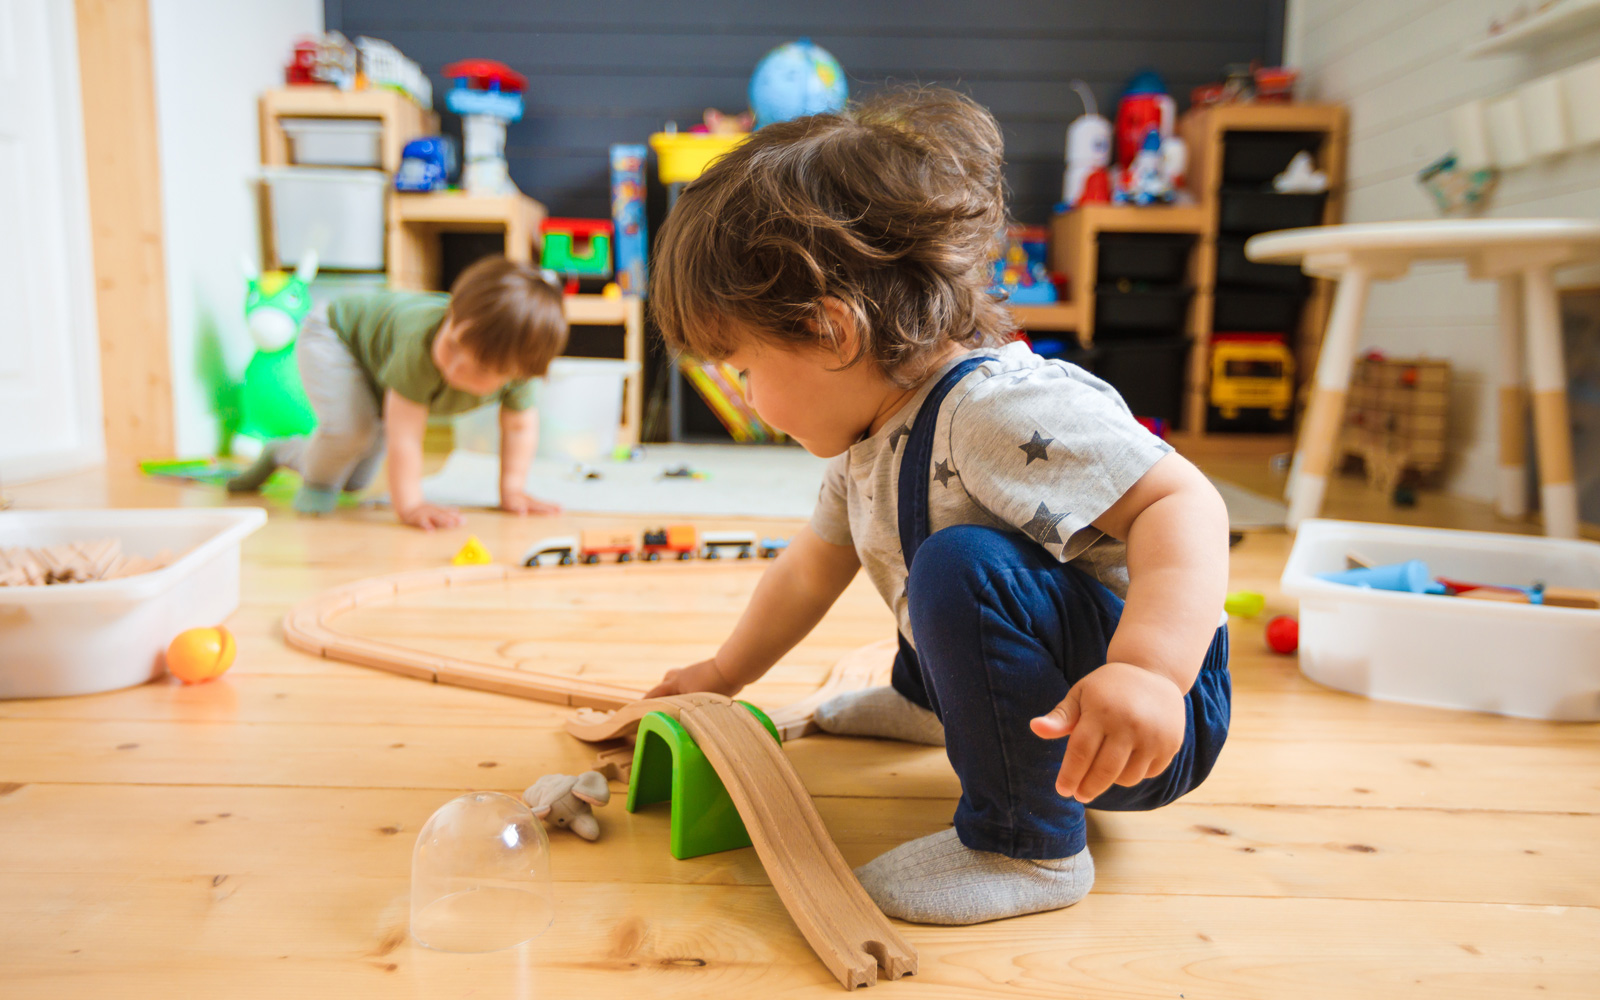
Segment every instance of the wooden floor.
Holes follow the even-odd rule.
[[[334,583],[446,562],[467,532],[425,535],[396,526],[384,510],[306,521],[279,510],[245,546],[238,663],[222,681],[189,689],[164,682],[88,698],[0,703],[0,996],[33,998],[616,997],[822,997],[840,992],[783,911],[751,849],[677,862],[668,855],[665,807],[628,815],[617,799],[603,811],[601,843],[552,836],[558,918],[532,946],[482,957],[440,954],[412,946],[406,935],[410,854],[416,833],[435,808],[466,789],[520,790],[543,772],[582,770],[591,755],[559,730],[563,709],[424,683],[307,656],[283,645],[277,621],[292,603]],[[1372,702],[1319,688],[1263,646],[1262,619],[1233,625],[1234,729],[1214,775],[1183,801],[1150,814],[1090,814],[1098,880],[1090,897],[1069,910],[966,928],[902,927],[922,959],[918,977],[872,988],[885,996],[1219,998],[1600,997],[1600,726],[1546,724]],[[756,580],[756,567],[721,565],[618,574],[604,567],[552,570],[549,583],[484,599],[482,607],[445,603],[373,611],[365,627],[521,662],[647,685],[665,668],[711,652]],[[940,749],[814,736],[786,748],[849,863],[948,825],[958,787]],[[819,632],[755,696],[769,705],[805,688],[840,650],[890,634],[890,616],[859,581]],[[200,505],[219,502],[208,490],[96,474],[12,489],[18,507]],[[1256,533],[1233,550],[1233,585],[1266,592],[1270,611],[1293,611],[1275,588],[1290,538]],[[498,557],[510,560],[534,537],[629,519],[531,521],[474,512],[468,524]],[[1467,527],[1506,529],[1476,505],[1428,497],[1410,516]],[[1387,515],[1355,481],[1333,483],[1330,514]]]

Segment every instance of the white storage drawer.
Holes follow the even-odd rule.
[[[1378,565],[1421,559],[1433,576],[1484,583],[1600,588],[1600,544],[1539,537],[1311,519],[1301,525],[1281,581],[1283,592],[1300,600],[1300,669],[1313,681],[1378,699],[1531,718],[1577,721],[1600,720],[1600,611],[1493,602],[1360,588],[1317,579],[1319,574],[1345,570],[1346,555],[1354,552]]]
[[[321,268],[339,270],[381,270],[384,266],[385,202],[389,179],[383,171],[305,167],[264,168],[264,179],[267,186],[276,267],[293,268],[307,250],[316,250]]]
[[[0,698],[28,698],[84,694],[141,684],[163,673],[165,648],[180,630],[219,624],[238,607],[241,540],[266,522],[265,510],[254,507],[167,509],[23,511],[0,513],[0,546],[41,546],[116,537],[127,553],[150,557],[165,549],[184,554],[161,570],[116,580],[50,586],[0,587]]]
[[[382,166],[381,152],[382,124],[379,120],[360,119],[281,118],[277,122],[288,137],[291,163],[306,166],[332,166],[377,168]]]

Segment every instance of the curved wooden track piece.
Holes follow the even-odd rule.
[[[559,675],[499,667],[340,632],[331,626],[332,619],[361,606],[420,591],[507,582],[539,571],[501,566],[437,567],[364,579],[334,588],[299,603],[283,619],[284,638],[289,645],[317,655],[426,680],[592,710],[618,710],[638,700],[643,691]],[[887,682],[895,645],[891,641],[869,645],[840,658],[821,687],[806,698],[773,711],[770,716],[786,741],[816,731],[811,718],[817,704],[838,693]],[[581,712],[575,723],[593,730],[605,717]],[[602,740],[610,737],[578,737],[587,740]]]
[[[731,703],[706,702],[682,708],[677,716],[721,778],[749,832],[755,848],[778,895],[819,958],[848,990],[875,983],[880,966],[889,980],[917,972],[917,954],[871,900],[836,847],[800,779],[776,743],[753,714]]]

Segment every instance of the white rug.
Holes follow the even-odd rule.
[[[530,472],[527,489],[534,496],[555,501],[571,512],[714,517],[809,518],[818,493],[825,462],[798,447],[719,445],[649,445],[638,461],[603,463],[592,467],[602,478],[579,478],[570,462],[537,460]],[[423,480],[424,495],[431,501],[468,507],[495,507],[498,502],[498,458],[492,455],[457,449],[438,473]],[[1224,481],[1212,480],[1226,502],[1233,530],[1281,527],[1285,522],[1285,505]],[[706,474],[704,479],[662,477],[663,470],[684,466]]]
[[[571,512],[714,517],[745,516],[804,519],[810,516],[820,488],[824,462],[798,447],[719,445],[646,445],[642,459],[628,462],[607,462],[590,466],[601,478],[580,478],[571,462],[536,460],[530,472],[527,489],[533,496],[557,502]],[[498,503],[499,464],[496,456],[457,449],[449,456],[443,469],[423,481],[424,495],[431,501],[462,506],[495,507]],[[663,477],[662,472],[682,465],[705,475],[700,479]]]

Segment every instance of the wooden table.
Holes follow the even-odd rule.
[[[1289,487],[1289,525],[1292,529],[1320,509],[1342,416],[1370,283],[1403,278],[1418,260],[1464,260],[1472,278],[1499,282],[1500,380],[1500,462],[1499,511],[1508,517],[1524,514],[1524,342],[1531,376],[1542,508],[1546,534],[1558,537],[1578,537],[1578,516],[1555,270],[1580,261],[1600,258],[1600,222],[1585,220],[1483,220],[1416,221],[1325,226],[1259,235],[1247,242],[1246,255],[1261,263],[1300,263],[1309,275],[1339,279],[1338,289],[1317,365],[1315,386],[1296,452]]]

